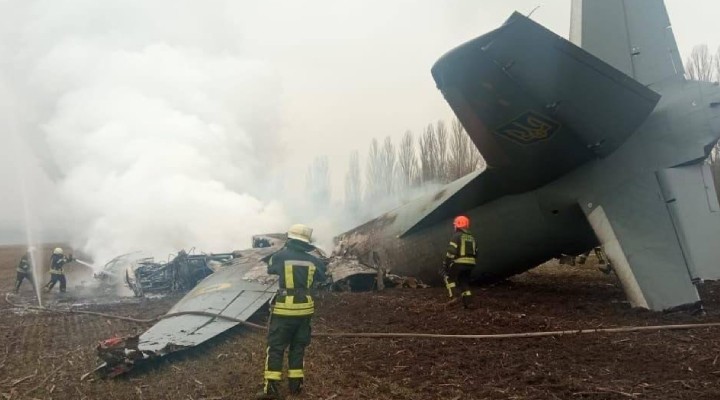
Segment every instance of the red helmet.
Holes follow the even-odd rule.
[[[470,226],[470,221],[468,217],[464,216],[457,216],[454,220],[453,224],[456,230],[457,229],[468,229]]]

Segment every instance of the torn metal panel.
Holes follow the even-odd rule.
[[[266,265],[260,260],[276,251],[278,247],[270,247],[245,251],[229,265],[203,280],[167,313],[171,315],[190,311],[207,312],[245,320],[272,298],[277,289],[277,278],[266,274]],[[237,325],[237,323],[212,317],[192,315],[179,315],[163,319],[140,336],[138,348],[144,352],[150,352],[156,355],[163,355],[181,348],[197,345]]]
[[[102,284],[107,285],[115,285],[125,280],[125,273],[127,268],[131,267],[134,260],[138,255],[139,252],[132,252],[134,253],[129,253],[118,256],[112,259],[108,262],[92,276]]]
[[[193,288],[197,283],[217,270],[224,264],[231,262],[237,253],[205,254],[190,255],[182,249],[169,263],[158,263],[152,258],[145,258],[132,261],[125,271],[125,281],[137,297],[142,297],[146,293],[179,292],[187,291]]]
[[[277,277],[267,275],[266,265],[262,260],[280,249],[280,246],[267,247],[234,252],[232,261],[204,279],[192,290],[188,293],[157,323],[138,337],[115,338],[102,342],[98,347],[98,357],[105,362],[96,371],[106,376],[112,377],[126,372],[139,362],[161,357],[173,352],[198,345],[239,324],[222,317],[244,321],[269,301],[277,291]],[[219,316],[192,315],[193,312],[214,314]]]
[[[360,263],[357,259],[349,258],[334,258],[328,265],[327,271],[328,275],[332,277],[332,287],[334,290],[347,291],[371,291],[375,286],[378,274],[378,270],[369,267]]]
[[[267,247],[280,246],[287,241],[287,234],[283,233],[272,233],[270,234],[264,234],[256,235],[252,236],[252,248],[263,248]]]

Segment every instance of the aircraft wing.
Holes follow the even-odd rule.
[[[266,265],[261,259],[277,251],[280,246],[243,250],[242,255],[231,264],[204,279],[166,314],[179,314],[160,321],[140,336],[138,348],[144,352],[161,355],[184,348],[197,345],[237,325],[238,323],[218,318],[194,315],[182,315],[181,312],[194,311],[208,312],[245,320],[270,300],[277,290],[277,278],[266,274]]]
[[[502,192],[519,193],[534,189],[552,181],[594,158],[607,156],[622,144],[645,120],[659,101],[659,95],[601,60],[516,12],[502,27],[450,51],[433,66],[432,73],[438,86],[487,162],[490,170],[503,182]]]
[[[682,61],[663,0],[572,0],[571,38],[573,42],[644,85],[650,86],[667,79],[683,79],[684,71]]]

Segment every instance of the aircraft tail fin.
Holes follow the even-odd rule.
[[[684,69],[665,5],[663,0],[573,0],[570,38],[574,43],[645,85],[650,86],[661,81],[673,78],[683,79]]]

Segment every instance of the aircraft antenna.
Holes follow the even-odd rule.
[[[536,10],[537,10],[542,6],[540,5],[536,6],[527,16],[527,18],[530,18]]]

